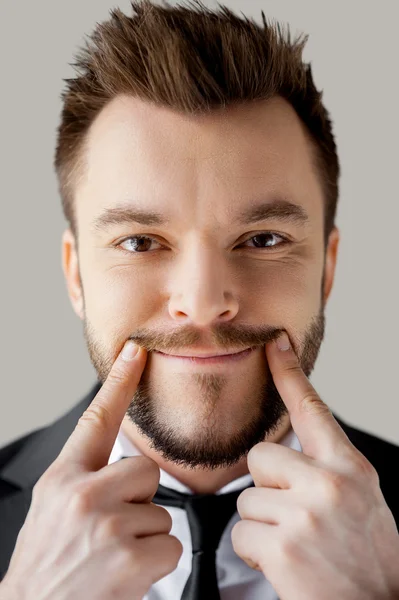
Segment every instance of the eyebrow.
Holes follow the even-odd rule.
[[[247,225],[266,220],[277,220],[281,222],[302,225],[306,224],[309,220],[308,214],[302,206],[283,199],[277,199],[273,201],[268,201],[253,205],[241,211],[234,220],[235,225],[243,224]],[[127,205],[123,205],[105,209],[93,222],[93,230],[97,231],[101,231],[108,228],[113,225],[135,223],[146,226],[156,225],[161,226],[168,225],[171,220],[164,215],[158,212],[143,209]]]
[[[134,207],[123,205],[105,209],[93,222],[93,229],[96,231],[100,231],[108,228],[112,225],[127,224],[134,222],[145,226],[158,225],[166,225],[171,221],[163,215],[154,211],[145,210]]]
[[[245,208],[237,217],[234,222],[237,224],[243,224],[247,225],[266,220],[277,220],[285,223],[289,223],[303,225],[309,222],[309,217],[304,208],[300,205],[284,199],[277,199],[272,202],[268,201]]]

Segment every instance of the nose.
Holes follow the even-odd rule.
[[[237,295],[228,282],[232,279],[229,275],[226,258],[215,248],[206,247],[199,241],[192,246],[178,266],[170,283],[169,306],[169,313],[173,319],[183,324],[189,323],[198,327],[208,327],[216,322],[232,320],[236,315],[239,309]]]

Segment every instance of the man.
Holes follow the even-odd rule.
[[[324,335],[324,311],[333,286],[339,240],[335,217],[338,194],[339,165],[330,119],[301,55],[305,40],[289,41],[263,17],[263,27],[240,18],[224,7],[216,14],[199,3],[188,8],[131,2],[136,14],[129,18],[116,9],[108,22],[98,25],[89,45],[78,57],[79,76],[67,82],[55,161],[67,227],[63,237],[63,266],[71,304],[83,324],[88,350],[99,379],[81,402],[55,423],[18,439],[0,451],[1,598],[85,598],[89,589],[91,598],[200,599],[389,599],[398,597],[399,501],[391,466],[399,457],[399,447],[353,428],[333,417],[309,381]]]

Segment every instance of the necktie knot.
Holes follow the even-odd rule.
[[[216,552],[220,542],[220,540],[228,522],[236,511],[237,503],[237,499],[242,490],[238,490],[227,494],[220,494],[216,495],[206,494],[185,494],[182,499],[183,507],[185,508],[190,529],[193,553],[198,552]],[[153,500],[157,502],[159,497],[158,492]]]

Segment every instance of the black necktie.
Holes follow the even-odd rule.
[[[192,539],[192,570],[183,590],[181,600],[220,600],[216,569],[216,551],[225,528],[236,510],[237,498],[246,487],[253,487],[254,482],[244,488],[233,492],[216,495],[210,494],[187,494],[176,491],[160,484],[152,502],[166,506],[175,506],[186,510]]]
[[[157,492],[154,497],[153,502],[168,506],[177,506],[186,510],[192,539],[192,570],[182,593],[181,600],[220,600],[216,569],[216,551],[225,528],[236,510],[237,499],[243,489],[224,494],[215,495],[209,494],[185,494],[165,487],[159,484]]]

